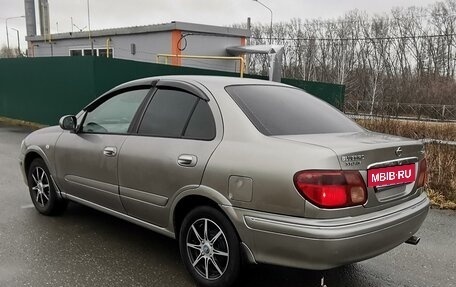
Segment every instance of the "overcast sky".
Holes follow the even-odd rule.
[[[245,22],[247,17],[251,17],[253,22],[270,23],[270,14],[268,10],[252,0],[130,0],[126,1],[112,0],[90,0],[91,30],[98,29],[164,23],[174,21],[192,22],[205,24],[222,25]],[[387,13],[394,7],[427,6],[438,1],[434,0],[319,0],[315,1],[305,0],[260,0],[272,9],[274,22],[281,21],[286,21],[293,18],[312,19],[334,19],[343,15],[348,11],[356,9],[367,12],[372,15]],[[71,22],[71,16],[75,25],[82,29],[87,29],[87,0],[49,0],[51,25],[51,33],[72,31]],[[24,0],[0,0],[0,46],[6,45],[6,39],[5,18],[24,15]],[[12,19],[8,21],[8,27],[20,29],[21,44],[23,49],[25,45],[25,19]],[[11,48],[17,46],[17,39],[16,32],[10,29],[9,34]],[[73,27],[74,31],[78,29]]]

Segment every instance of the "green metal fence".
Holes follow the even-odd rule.
[[[56,124],[61,116],[67,114],[75,114],[89,102],[103,93],[121,83],[139,78],[163,75],[182,75],[186,74],[199,75],[205,75],[238,76],[238,74],[218,71],[139,62],[124,60],[93,57],[55,57],[51,58],[34,58],[0,59],[0,116],[51,125]],[[344,86],[324,83],[308,82],[291,79],[283,79],[284,83],[299,87],[339,108],[343,107],[344,97]]]

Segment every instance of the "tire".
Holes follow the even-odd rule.
[[[207,206],[202,206],[194,209],[185,217],[181,226],[179,234],[179,246],[182,259],[186,268],[199,286],[215,287],[216,286],[230,286],[234,284],[239,276],[241,267],[241,257],[238,237],[236,232],[230,221],[221,212],[214,208]]]
[[[50,173],[44,161],[40,158],[35,158],[32,162],[27,173],[27,177],[30,195],[33,203],[38,212],[45,215],[57,215],[63,213],[67,205],[67,201],[58,196],[54,185],[51,178]]]

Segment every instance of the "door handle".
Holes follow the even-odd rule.
[[[112,157],[116,156],[117,152],[117,148],[115,147],[105,147],[103,151],[103,153],[105,156]]]
[[[190,155],[184,154],[179,156],[177,161],[178,165],[186,167],[192,167],[196,166],[197,162],[197,157],[193,155]]]

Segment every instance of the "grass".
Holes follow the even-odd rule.
[[[36,130],[47,126],[45,125],[39,124],[31,122],[3,117],[0,116],[0,124],[10,125],[27,127],[28,128],[32,128],[30,129]]]
[[[384,118],[382,119],[363,119],[357,120],[359,124],[368,129],[379,132],[403,136],[415,139],[430,139],[437,140],[426,143],[426,156],[428,167],[428,180],[426,188],[433,205],[445,209],[456,209],[456,146],[440,143],[437,141],[456,141],[456,123],[447,123],[408,121]]]
[[[379,132],[402,136],[415,139],[431,139],[447,141],[456,141],[456,123],[448,122],[430,122],[406,120],[399,120],[388,118],[379,118],[371,119],[368,118],[357,120],[357,122],[367,129]]]

